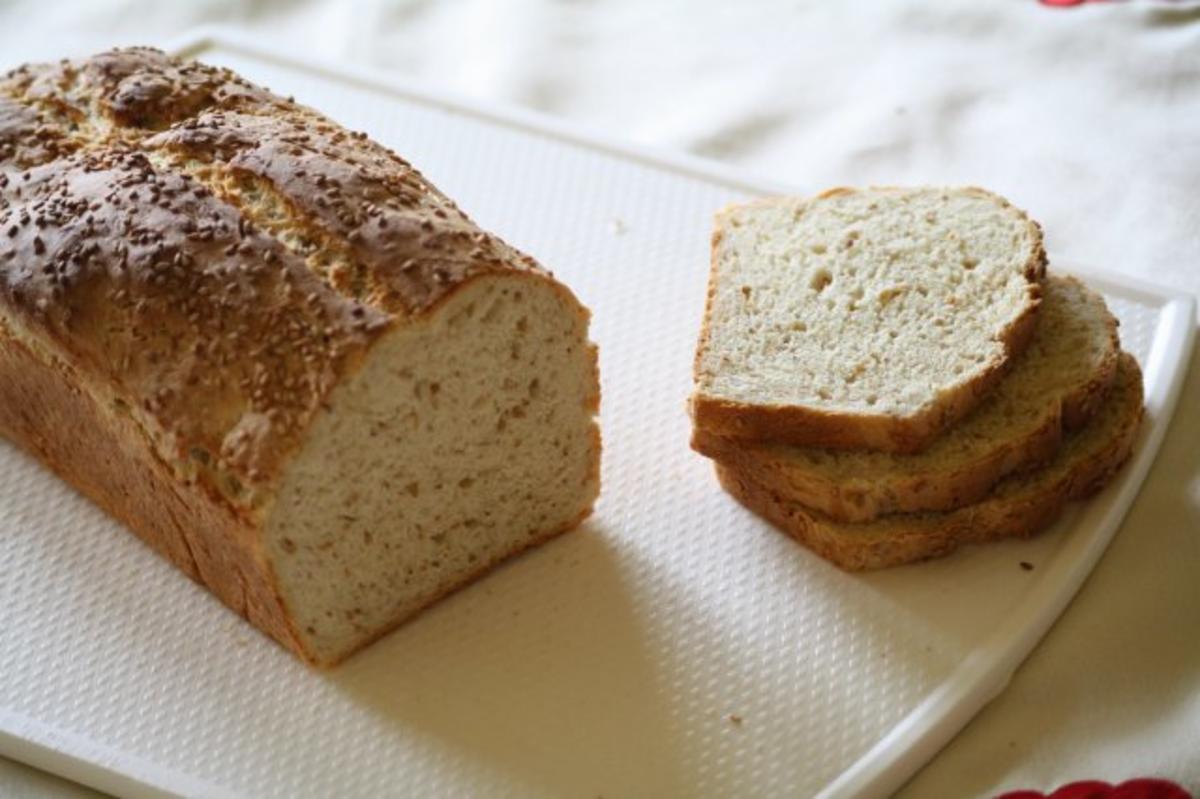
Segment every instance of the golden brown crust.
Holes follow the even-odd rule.
[[[363,137],[351,133],[308,110],[297,108],[263,114],[209,110],[146,140],[145,148],[166,154],[179,168],[188,163],[192,175],[205,181],[252,220],[276,225],[280,205],[287,215],[278,232],[301,235],[316,246],[293,248],[308,256],[323,248],[350,267],[326,276],[338,290],[395,313],[412,314],[425,311],[471,277],[491,272],[520,270],[541,271],[537,264],[474,225],[461,211],[408,164],[393,153]],[[269,215],[253,194],[270,191],[276,200]],[[239,184],[249,178],[256,192],[239,192]]]
[[[134,47],[85,59],[17,69],[0,83],[0,152],[12,153],[0,166],[0,300],[32,331],[45,335],[85,368],[102,374],[134,409],[181,473],[197,473],[233,504],[251,506],[266,493],[334,384],[357,365],[382,331],[414,315],[426,313],[478,275],[499,272],[547,274],[531,260],[478,228],[407,162],[373,142],[225,70],[176,60],[154,50]],[[278,195],[290,213],[287,230],[276,229],[255,198],[266,190]],[[334,249],[343,256],[342,272],[324,271],[315,261]],[[225,179],[256,178],[252,192],[240,193]],[[324,242],[324,250],[316,253],[297,242]],[[183,162],[200,162],[201,168],[184,171]]]
[[[155,48],[118,48],[89,58],[20,66],[0,79],[0,93],[17,97],[58,123],[68,122],[81,140],[109,137],[135,139],[213,107],[287,106],[292,104],[246,81],[227,69],[172,58]]]
[[[848,572],[885,568],[948,554],[962,544],[1033,535],[1055,521],[1069,500],[1082,499],[1104,487],[1130,455],[1142,418],[1141,374],[1130,355],[1122,355],[1135,381],[1132,392],[1124,398],[1117,420],[1100,447],[1073,462],[1066,472],[1010,494],[994,494],[975,504],[944,513],[911,514],[888,517],[886,522],[860,525],[837,522],[766,487],[738,469],[717,463],[716,470],[721,485],[738,501],[822,557]]]
[[[833,412],[804,406],[749,404],[712,397],[696,391],[689,405],[694,425],[714,435],[752,441],[768,441],[834,449],[868,449],[907,455],[922,451],[943,431],[974,409],[1006,374],[1014,358],[1024,351],[1034,334],[1041,297],[1041,282],[1045,276],[1047,260],[1040,225],[1015,208],[1030,223],[1037,239],[1023,271],[1029,286],[1029,301],[1022,313],[997,335],[1005,353],[984,370],[935,397],[910,416]],[[723,236],[718,216],[712,239],[709,283],[705,311],[693,368],[698,380],[699,367],[710,340],[710,323],[716,288],[718,246]],[[962,191],[980,194],[1011,208],[1011,203],[983,189],[969,186]],[[819,198],[858,191],[841,187],[824,191]],[[772,199],[759,202],[778,202]]]
[[[297,445],[308,422],[338,378],[390,322],[386,314],[333,291],[273,239],[247,225],[236,211],[184,176],[158,173],[141,153],[112,149],[74,154],[31,169],[0,192],[0,300],[27,330],[61,348],[79,370],[97,375],[151,426],[168,462],[185,462],[236,503],[247,498],[239,488],[265,484],[276,475],[281,459]]]
[[[763,488],[748,477],[728,467],[716,464],[716,472],[721,486],[740,503],[816,554],[845,571],[865,571],[887,568],[947,555],[968,541],[957,536],[971,529],[946,528],[933,533],[915,532],[905,535],[859,540],[841,535],[839,530],[826,524],[816,513],[794,504]],[[1061,503],[1046,501],[1019,506],[1007,517],[1010,533],[994,527],[991,531],[993,538],[1026,535],[1051,524],[1061,510]]]
[[[55,159],[77,149],[75,145],[52,126],[45,123],[37,112],[0,93],[0,164],[10,165],[14,171],[26,169]],[[5,175],[2,180],[9,179]]]
[[[892,476],[882,485],[856,479],[840,481],[819,473],[795,468],[766,452],[757,452],[755,445],[709,434],[701,429],[693,432],[692,448],[750,478],[763,487],[780,493],[842,522],[865,522],[890,513],[953,509],[981,500],[1001,478],[1017,470],[1035,467],[1051,458],[1061,444],[1063,427],[1060,414],[1047,414],[1044,423],[1026,437],[1009,441],[971,462],[956,464],[950,469]]]
[[[222,602],[290,649],[299,652],[299,644],[286,623],[280,603],[267,587],[262,564],[254,553],[254,527],[213,496],[202,484],[179,482],[171,466],[159,459],[128,412],[92,381],[63,362],[53,362],[31,349],[0,319],[0,433],[42,461],[50,469],[122,523],[191,578],[207,586]]]

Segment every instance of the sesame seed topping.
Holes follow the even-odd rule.
[[[224,70],[177,62],[158,52],[140,49],[114,51],[91,60],[43,67],[57,93],[54,100],[88,118],[100,108],[115,135],[86,128],[69,133],[58,117],[35,118],[15,152],[0,139],[0,164],[27,157],[35,139],[46,143],[19,171],[0,172],[0,230],[13,239],[32,224],[34,253],[51,256],[33,267],[13,258],[22,248],[10,246],[0,255],[0,271],[30,269],[4,300],[38,313],[67,336],[90,336],[109,358],[118,385],[148,387],[130,403],[148,406],[165,428],[210,438],[198,443],[242,477],[273,475],[269,460],[288,435],[298,435],[339,375],[341,360],[393,323],[392,312],[414,313],[430,306],[481,265],[491,241],[397,155],[308,111],[286,103]],[[194,430],[184,424],[197,401],[234,409],[230,429]],[[104,330],[69,309],[85,300],[106,303]],[[241,409],[256,408],[271,421],[270,431],[237,427]],[[236,448],[224,446],[238,428]]]

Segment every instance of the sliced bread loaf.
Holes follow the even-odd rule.
[[[1090,424],[1067,438],[1054,459],[1042,468],[1004,479],[984,501],[949,512],[892,515],[862,524],[839,523],[765,487],[739,470],[718,464],[717,473],[723,487],[748,508],[757,513],[818,554],[847,571],[884,568],[947,554],[962,544],[1003,538],[1029,536],[1055,521],[1068,500],[1081,498],[1101,489],[1129,456],[1142,416],[1143,393],[1140,368],[1131,356],[1121,353],[1113,388]]]
[[[0,81],[0,410],[0,435],[25,448],[238,613],[305,660],[333,665],[500,561],[576,526],[590,512],[599,490],[598,373],[587,308],[533,260],[481,229],[405,160],[364,136],[220,69],[137,48],[16,70]]]
[[[727,208],[716,219],[708,302],[696,357],[692,410],[695,426],[713,434],[833,448],[865,448],[896,452],[919,452],[942,430],[974,409],[1031,337],[1046,263],[1039,226],[1005,200],[979,188],[880,188],[864,190],[835,189],[810,200],[778,199]]]
[[[1100,404],[1115,374],[1119,347],[1116,322],[1101,297],[1072,277],[1048,277],[1033,341],[982,406],[919,453],[849,452],[729,439],[696,429],[692,447],[752,478],[757,484],[821,512],[838,521],[862,522],[890,513],[953,509],[982,499],[1003,476],[1049,459],[1059,446],[1063,430],[1083,425]]]

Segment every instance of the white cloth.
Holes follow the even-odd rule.
[[[309,3],[127,0],[60,2],[27,0],[0,5],[0,50],[4,64],[88,53],[115,44],[162,43],[202,22],[239,25],[272,45],[330,60],[382,68],[469,96],[532,107],[626,140],[718,158],[808,191],[840,183],[978,183],[1006,195],[1044,224],[1051,258],[1138,275],[1200,295],[1200,3],[1107,3],[1055,9],[1027,0],[927,4],[914,0],[853,4],[774,0],[756,3],[608,2],[315,0]],[[980,796],[1021,786],[1046,790],[1075,779],[1159,775],[1200,790],[1200,373],[1197,357],[1161,454],[1124,527],[1082,592],[1004,692],[909,784],[905,796]],[[0,759],[0,793],[4,795],[62,796],[63,783]]]

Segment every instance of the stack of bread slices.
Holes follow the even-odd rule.
[[[1099,491],[1129,456],[1142,415],[1142,377],[1135,359],[1120,350],[1116,321],[1101,296],[1074,277],[1048,275],[1040,226],[999,196],[976,188],[835,189],[812,199],[774,199],[726,208],[716,218],[708,302],[696,357],[692,447],[715,461],[720,484],[736,499],[823,557],[848,571],[882,568],[946,554],[962,544],[1032,534],[1054,521],[1068,501]]]

